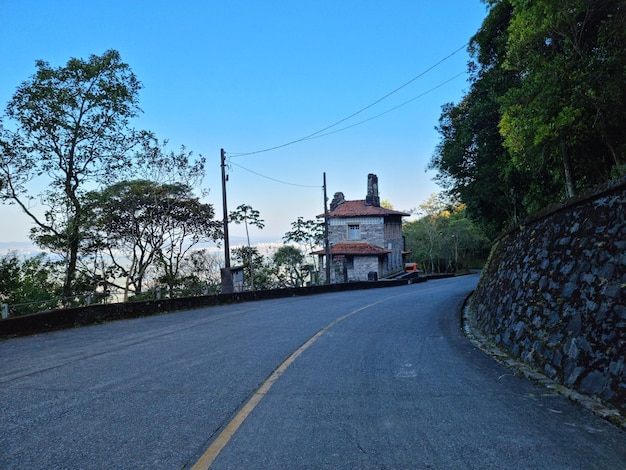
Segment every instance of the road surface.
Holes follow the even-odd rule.
[[[475,275],[404,286],[245,303],[115,322],[0,342],[0,468],[178,469],[186,468],[243,469],[249,468],[476,469],[626,469],[626,433],[568,400],[519,376],[476,349],[463,335],[459,322],[460,305],[478,281]]]

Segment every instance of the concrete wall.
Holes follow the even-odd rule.
[[[136,318],[184,310],[203,308],[226,304],[269,299],[376,288],[392,287],[426,281],[428,277],[418,279],[390,280],[375,282],[359,282],[295,288],[239,292],[238,293],[168,299],[149,301],[112,304],[96,304],[91,306],[56,310],[21,316],[0,320],[0,339],[46,332],[55,330],[130,318]]]
[[[626,332],[626,177],[587,197],[579,198],[527,221],[509,231],[497,240],[468,307],[475,326],[502,349],[574,390],[598,397],[616,406],[622,414],[626,413],[626,380],[625,376]]]

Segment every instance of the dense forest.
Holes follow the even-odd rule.
[[[464,202],[469,217],[478,223],[492,239],[506,227],[543,208],[620,176],[626,171],[626,0],[485,0],[489,11],[480,29],[470,40],[470,88],[460,102],[444,104],[438,128],[441,138],[429,166],[437,171],[437,179],[450,196]]]

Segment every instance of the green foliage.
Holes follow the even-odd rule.
[[[306,246],[309,253],[313,252],[315,248],[322,245],[324,238],[324,224],[323,220],[304,220],[303,217],[298,217],[297,221],[291,223],[292,229],[283,236],[283,240],[287,242],[292,242]],[[312,257],[314,270],[317,270],[317,264],[316,257]]]
[[[66,298],[72,294],[77,267],[79,248],[84,227],[82,196],[89,185],[104,183],[129,163],[129,151],[138,141],[137,134],[129,128],[129,120],[138,114],[137,98],[141,85],[128,66],[122,62],[118,51],[109,50],[101,56],[92,55],[87,61],[71,58],[64,67],[53,68],[45,61],[36,61],[37,71],[30,79],[21,84],[6,107],[6,117],[11,130],[2,127],[0,162],[1,198],[4,202],[18,204],[35,224],[31,236],[38,245],[62,256],[65,269],[63,291]],[[49,180],[48,188],[37,195],[37,187],[30,183],[42,175]],[[43,216],[32,210],[37,199],[46,209]]]
[[[249,205],[243,204],[237,207],[235,211],[232,211],[229,215],[229,220],[237,224],[245,223],[244,224],[246,228],[246,233],[248,237],[248,244],[249,242],[248,229],[248,225],[255,226],[260,229],[264,229],[264,220],[260,218],[260,213]]]
[[[488,16],[469,44],[473,60],[470,64],[471,84],[469,91],[460,103],[444,105],[438,129],[442,137],[429,167],[438,170],[438,179],[450,193],[467,204],[467,212],[492,238],[507,226],[552,203],[624,173],[626,146],[626,86],[626,0],[490,0]]]
[[[542,192],[571,197],[581,189],[610,179],[612,168],[623,163],[626,147],[623,126],[626,121],[626,69],[626,14],[625,1],[592,0],[543,0],[532,2],[511,1],[515,12],[508,30],[507,58],[503,66],[524,78],[518,84],[507,91],[502,97],[502,117],[500,129],[505,145],[513,154],[516,166],[529,168],[535,174],[549,174],[541,180]],[[547,197],[528,204],[535,211],[552,199]]]
[[[89,193],[85,211],[92,223],[91,230],[83,237],[91,242],[90,246],[105,251],[112,263],[104,277],[125,278],[124,290],[126,298],[131,290],[136,296],[142,292],[144,280],[150,268],[156,271],[158,281],[167,285],[171,292],[180,285],[179,271],[183,260],[192,247],[203,241],[217,241],[222,235],[220,222],[214,220],[214,210],[212,205],[203,203],[194,195],[189,187],[183,184],[161,184],[151,181],[135,180],[118,182],[101,190]]]
[[[0,258],[0,302],[9,304],[10,315],[21,315],[45,310],[58,307],[60,303],[61,289],[62,285],[57,267],[42,254],[22,260],[13,252]]]
[[[303,287],[309,272],[310,265],[304,265],[305,257],[301,250],[291,245],[283,245],[274,253],[273,260],[277,268],[278,276],[278,287]]]
[[[246,265],[249,272],[250,287],[253,291],[256,288],[262,288],[255,281],[257,276],[255,272],[257,268],[255,260],[253,258],[254,252],[250,244],[249,230],[248,226],[250,225],[255,226],[260,229],[264,229],[264,220],[260,218],[260,213],[249,205],[241,204],[234,211],[229,214],[229,220],[237,224],[244,223],[247,237],[247,251],[245,251],[250,257],[248,260],[242,259],[242,262]]]
[[[403,224],[403,232],[406,242],[406,249],[410,251],[407,261],[417,262],[422,270],[430,273],[455,272],[467,270],[473,267],[481,266],[486,258],[490,248],[490,241],[476,223],[468,218],[466,206],[462,204],[455,204],[451,201],[433,194],[430,199],[420,206],[423,217]]]
[[[183,287],[191,293],[196,292],[200,292],[208,294],[216,294],[221,292],[221,283],[220,266],[221,260],[220,256],[205,249],[190,251],[182,261],[180,269],[180,274],[183,279]]]
[[[277,269],[270,263],[266,263],[256,247],[246,246],[232,248],[231,253],[233,261],[244,266],[244,276],[245,288],[262,290],[276,287]]]

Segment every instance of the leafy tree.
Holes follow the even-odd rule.
[[[192,247],[203,241],[217,241],[221,236],[221,224],[215,220],[213,205],[201,203],[193,194],[190,188],[182,184],[159,184],[151,181],[139,180],[135,181],[122,181],[90,194],[89,214],[93,221],[94,230],[90,237],[99,241],[106,250],[113,267],[108,274],[125,280],[124,290],[126,298],[131,290],[136,295],[141,294],[146,274],[151,266],[160,269],[160,281],[167,285],[171,293],[180,281],[178,276],[182,261]]]
[[[519,84],[506,92],[502,98],[502,117],[500,131],[517,167],[530,168],[535,176],[532,188],[536,201],[528,201],[532,210],[536,210],[555,199],[553,194],[571,197],[580,190],[611,178],[613,168],[623,166],[626,147],[623,126],[626,121],[626,3],[622,0],[511,0],[515,13],[508,28],[507,59],[503,67],[523,77]]]
[[[163,273],[160,280],[167,285],[171,293],[178,284],[178,277],[181,264],[187,254],[193,247],[202,242],[216,242],[222,238],[222,226],[221,222],[214,220],[215,216],[214,207],[210,204],[201,203],[198,198],[194,197],[190,188],[184,185],[166,185],[167,196],[163,202],[163,211],[160,220],[164,235],[163,242],[157,252],[157,262]]]
[[[442,137],[429,166],[438,171],[438,178],[448,192],[467,204],[467,212],[492,238],[508,225],[560,199],[624,173],[626,103],[626,0],[486,0],[490,10],[480,29],[470,42],[469,49],[473,59],[470,63],[471,85],[468,93],[459,103],[444,106],[438,129]]]
[[[508,225],[527,215],[520,202],[527,191],[529,177],[520,169],[513,169],[509,152],[504,146],[498,128],[501,118],[500,97],[518,82],[518,74],[504,70],[502,66],[506,58],[507,28],[514,10],[508,1],[495,2],[477,34],[471,39],[469,50],[474,60],[470,64],[471,84],[469,93],[456,105],[450,103],[445,105],[437,128],[441,135],[441,140],[430,162],[430,168],[438,171],[437,179],[452,197],[462,200],[467,206],[467,212],[472,219],[477,221],[490,236],[494,237]]]
[[[194,157],[193,152],[187,150],[183,144],[178,152],[167,149],[168,140],[161,142],[151,134],[143,134],[140,144],[134,155],[134,166],[128,168],[124,175],[127,180],[141,179],[156,182],[162,184],[183,184],[191,188],[198,188],[201,184],[205,174],[206,158],[201,155]]]
[[[220,274],[221,260],[220,256],[205,249],[190,251],[181,263],[180,270],[183,285],[185,289],[191,291],[216,294],[221,292],[221,276]]]
[[[436,262],[438,255],[440,240],[440,234],[442,230],[440,214],[445,212],[447,203],[444,196],[440,194],[431,194],[428,200],[420,205],[418,214],[423,214],[421,223],[416,227],[409,226],[408,231],[413,233],[413,237],[409,237],[407,241],[407,248],[412,251],[414,248],[421,257],[417,259],[421,266],[432,272],[439,271],[436,267]],[[423,250],[426,250],[426,257]]]
[[[297,221],[291,223],[291,230],[286,233],[283,237],[283,240],[287,242],[292,242],[306,246],[309,253],[313,252],[315,249],[323,244],[324,236],[324,222],[315,220],[304,220],[303,217],[298,217]],[[317,270],[316,257],[312,257],[314,269]]]
[[[407,250],[412,251],[409,260],[416,262],[427,272],[447,272],[468,269],[474,265],[480,264],[486,257],[490,248],[490,242],[478,225],[467,217],[467,210],[464,204],[455,202],[441,195],[433,195],[420,206],[420,219],[403,223],[403,233],[405,237]]]
[[[12,314],[17,315],[32,313],[56,307],[59,305],[59,297],[62,286],[59,277],[59,273],[55,264],[48,259],[44,253],[22,260],[13,252],[0,258],[0,299],[2,303],[8,303]]]
[[[126,299],[131,291],[137,296],[141,296],[146,275],[152,271],[172,290],[174,286],[183,283],[183,279],[174,279],[186,252],[200,241],[221,239],[221,229],[213,219],[211,206],[204,207],[192,193],[192,188],[200,186],[204,173],[205,160],[201,155],[197,158],[183,146],[178,152],[167,150],[167,141],[161,143],[152,135],[144,134],[135,155],[132,169],[121,174],[127,176],[142,176],[142,179],[129,179],[111,185],[100,191],[90,193],[88,217],[96,221],[85,235],[84,257],[88,259],[98,259],[98,253],[105,252],[111,264],[103,268],[101,276],[104,280],[125,279],[123,288]],[[185,214],[178,216],[178,221],[172,225],[170,217],[186,199],[189,205],[189,218],[185,221]],[[183,240],[173,230],[197,227],[184,234]],[[196,230],[205,231],[205,238],[201,238]],[[168,238],[173,239],[175,243],[164,246]],[[197,217],[207,217],[202,221],[198,222]]]
[[[486,260],[491,247],[491,241],[479,226],[468,217],[467,212],[466,204],[457,204],[450,214],[449,222],[447,226],[449,242],[449,255],[450,264],[456,271],[469,269],[474,266],[481,266]]]
[[[304,263],[305,257],[301,250],[291,245],[283,245],[273,254],[273,259],[278,271],[278,277],[279,287],[301,287],[304,285],[308,271],[311,266]]]
[[[260,213],[249,205],[243,204],[237,207],[236,210],[229,214],[229,220],[237,224],[244,223],[246,231],[247,243],[248,251],[246,252],[252,256],[253,251],[251,250],[249,232],[248,226],[250,225],[255,226],[260,229],[264,229],[264,220],[260,218]],[[244,264],[247,263],[250,271],[251,289],[255,290],[254,275],[254,264],[252,258],[246,260],[242,260]]]
[[[249,279],[251,289],[270,289],[275,287],[277,274],[275,266],[265,263],[263,257],[256,247],[244,246],[231,249],[232,258],[236,262],[241,263],[244,267],[244,279]]]
[[[1,199],[5,202],[16,204],[35,222],[30,235],[38,245],[63,257],[65,269],[62,294],[67,298],[72,295],[82,234],[86,222],[83,216],[83,198],[86,188],[107,182],[116,174],[129,164],[129,151],[138,141],[138,134],[129,128],[129,119],[138,115],[138,95],[141,85],[127,64],[123,63],[117,51],[109,50],[101,56],[92,55],[87,61],[71,58],[64,67],[53,68],[45,61],[36,61],[37,71],[30,79],[21,84],[6,107],[6,115],[12,128],[2,128],[0,161]],[[46,189],[37,195],[36,188],[41,186],[41,177],[50,182]],[[43,215],[36,212],[37,200],[45,207]]]

